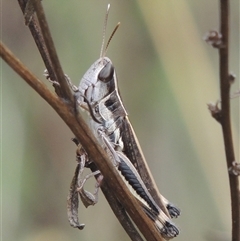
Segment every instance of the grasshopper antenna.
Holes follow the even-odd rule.
[[[106,32],[106,30],[108,18],[110,6],[110,4],[108,4],[106,13],[105,18],[103,29],[103,37],[101,49],[100,56],[100,58],[103,57],[103,52],[105,40]]]
[[[105,55],[107,51],[107,49],[112,38],[119,27],[120,26],[120,22],[118,22],[118,23],[114,29],[110,37],[109,38],[108,42],[107,42],[103,56],[105,56]]]
[[[114,29],[106,45],[105,50],[104,47],[105,42],[106,30],[107,24],[109,12],[110,6],[110,4],[108,4],[105,18],[103,30],[103,37],[101,49],[100,56],[100,58],[102,58],[106,55],[107,49],[112,38],[120,25],[120,22],[118,22],[118,23]]]

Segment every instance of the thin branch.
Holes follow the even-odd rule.
[[[70,87],[69,86],[65,79],[65,76],[61,66],[60,63],[54,44],[48,25],[42,5],[40,1],[38,0],[28,0],[33,2],[32,3],[36,12],[38,18],[39,24],[41,29],[45,29],[42,33],[49,55],[54,72],[56,76],[56,80],[60,85],[64,96],[62,97],[69,101],[73,102],[73,98]]]
[[[240,241],[240,208],[239,185],[239,163],[235,159],[232,134],[231,124],[230,101],[231,101],[230,90],[231,85],[234,79],[234,75],[229,72],[229,25],[230,11],[229,0],[220,0],[220,32],[213,30],[208,33],[205,37],[205,41],[210,44],[215,48],[219,49],[219,70],[221,101],[219,101],[215,104],[209,104],[208,107],[213,117],[221,124],[222,128],[225,150],[227,166],[230,188],[231,204],[232,222],[232,241]],[[221,109],[218,107],[221,102]]]
[[[230,90],[231,82],[229,76],[229,14],[229,0],[220,0],[220,30],[222,37],[222,46],[219,50],[220,66],[220,74],[221,108],[221,122],[223,134],[225,149],[226,158],[228,169],[231,168],[235,160],[233,144],[232,132],[231,128],[230,105]],[[239,183],[238,176],[233,174],[228,171],[230,185],[232,214],[232,241],[240,241],[240,222],[239,187]]]
[[[100,170],[112,193],[116,194],[118,199],[139,229],[148,241],[160,241],[164,239],[162,237],[155,227],[154,222],[150,220],[144,212],[140,204],[131,193],[121,178],[112,164],[112,162],[92,134],[89,128],[79,113],[74,113],[73,108],[68,105],[49,90],[48,90],[46,86],[31,73],[28,70],[1,42],[0,44],[0,55],[24,80],[48,102],[69,127],[78,140],[80,141],[83,147]]]
[[[29,6],[31,2],[27,0],[18,0],[20,6],[25,18],[25,22],[29,29],[38,48],[39,52],[40,53],[49,75],[51,80],[56,80],[57,78],[55,75],[54,70],[52,66],[48,51],[42,35],[42,32],[38,24],[38,22],[36,16],[35,17],[33,6],[32,7],[26,7]],[[64,95],[61,91],[61,89],[59,85],[53,84],[55,91],[60,97],[64,97]],[[31,12],[29,14],[29,8]]]

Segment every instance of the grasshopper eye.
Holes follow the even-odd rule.
[[[104,82],[105,83],[106,83],[112,80],[113,78],[114,73],[114,69],[113,65],[109,62],[110,63],[107,63],[105,67],[101,70],[98,76],[98,79]]]

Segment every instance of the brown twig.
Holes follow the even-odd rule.
[[[32,2],[34,9],[36,12],[39,24],[42,31],[43,38],[46,45],[51,63],[56,77],[55,81],[56,81],[60,84],[63,95],[62,97],[66,100],[71,102],[72,104],[74,100],[69,86],[65,79],[65,75],[64,74],[57,55],[53,40],[52,39],[51,35],[46,18],[44,12],[41,2],[38,0],[28,0]]]
[[[40,28],[36,17],[34,13],[35,13],[33,7],[29,6],[30,4],[31,6],[31,2],[27,0],[18,0],[21,9],[23,13],[25,18],[25,22],[29,29],[38,48],[40,54],[48,72],[50,79],[55,80],[56,80],[56,78],[53,67],[52,66],[48,51]],[[65,94],[61,93],[61,88],[57,85],[53,84],[55,91],[58,95],[58,96],[63,97],[64,95]],[[27,11],[31,11],[30,13]]]
[[[225,147],[225,151],[228,169],[231,168],[235,160],[233,144],[231,125],[230,108],[230,90],[231,82],[229,79],[229,14],[230,10],[229,1],[227,0],[220,0],[220,29],[222,36],[222,41],[223,47],[219,48],[220,68],[220,80],[221,102],[222,100],[221,106],[222,118],[221,122]],[[239,180],[237,175],[233,175],[228,171],[230,186],[231,197],[232,227],[232,241],[240,241],[240,224],[239,185]]]
[[[221,110],[218,106],[219,102],[215,105],[210,104],[209,109],[213,117],[221,124],[222,128],[225,150],[226,159],[227,163],[229,180],[230,188],[231,202],[232,224],[232,241],[240,241],[240,210],[239,185],[238,172],[232,171],[236,165],[236,162],[234,153],[232,133],[231,126],[230,103],[231,96],[230,95],[230,89],[232,82],[232,76],[229,72],[229,21],[230,11],[229,0],[220,0],[220,34],[216,31],[210,31],[205,40],[213,46],[219,50],[220,89],[221,95]]]

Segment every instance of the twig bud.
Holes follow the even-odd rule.
[[[216,104],[210,103],[207,104],[209,110],[213,118],[217,119],[215,120],[218,121],[220,123],[221,123],[222,117],[221,108],[220,110],[218,106],[219,100]]]
[[[222,40],[222,34],[215,30],[209,30],[211,31],[207,32],[203,38],[204,42],[205,41],[213,47],[216,48],[223,48],[224,46]]]
[[[235,161],[233,161],[232,164],[232,166],[228,169],[229,173],[233,175],[238,176],[240,175],[240,163]]]

